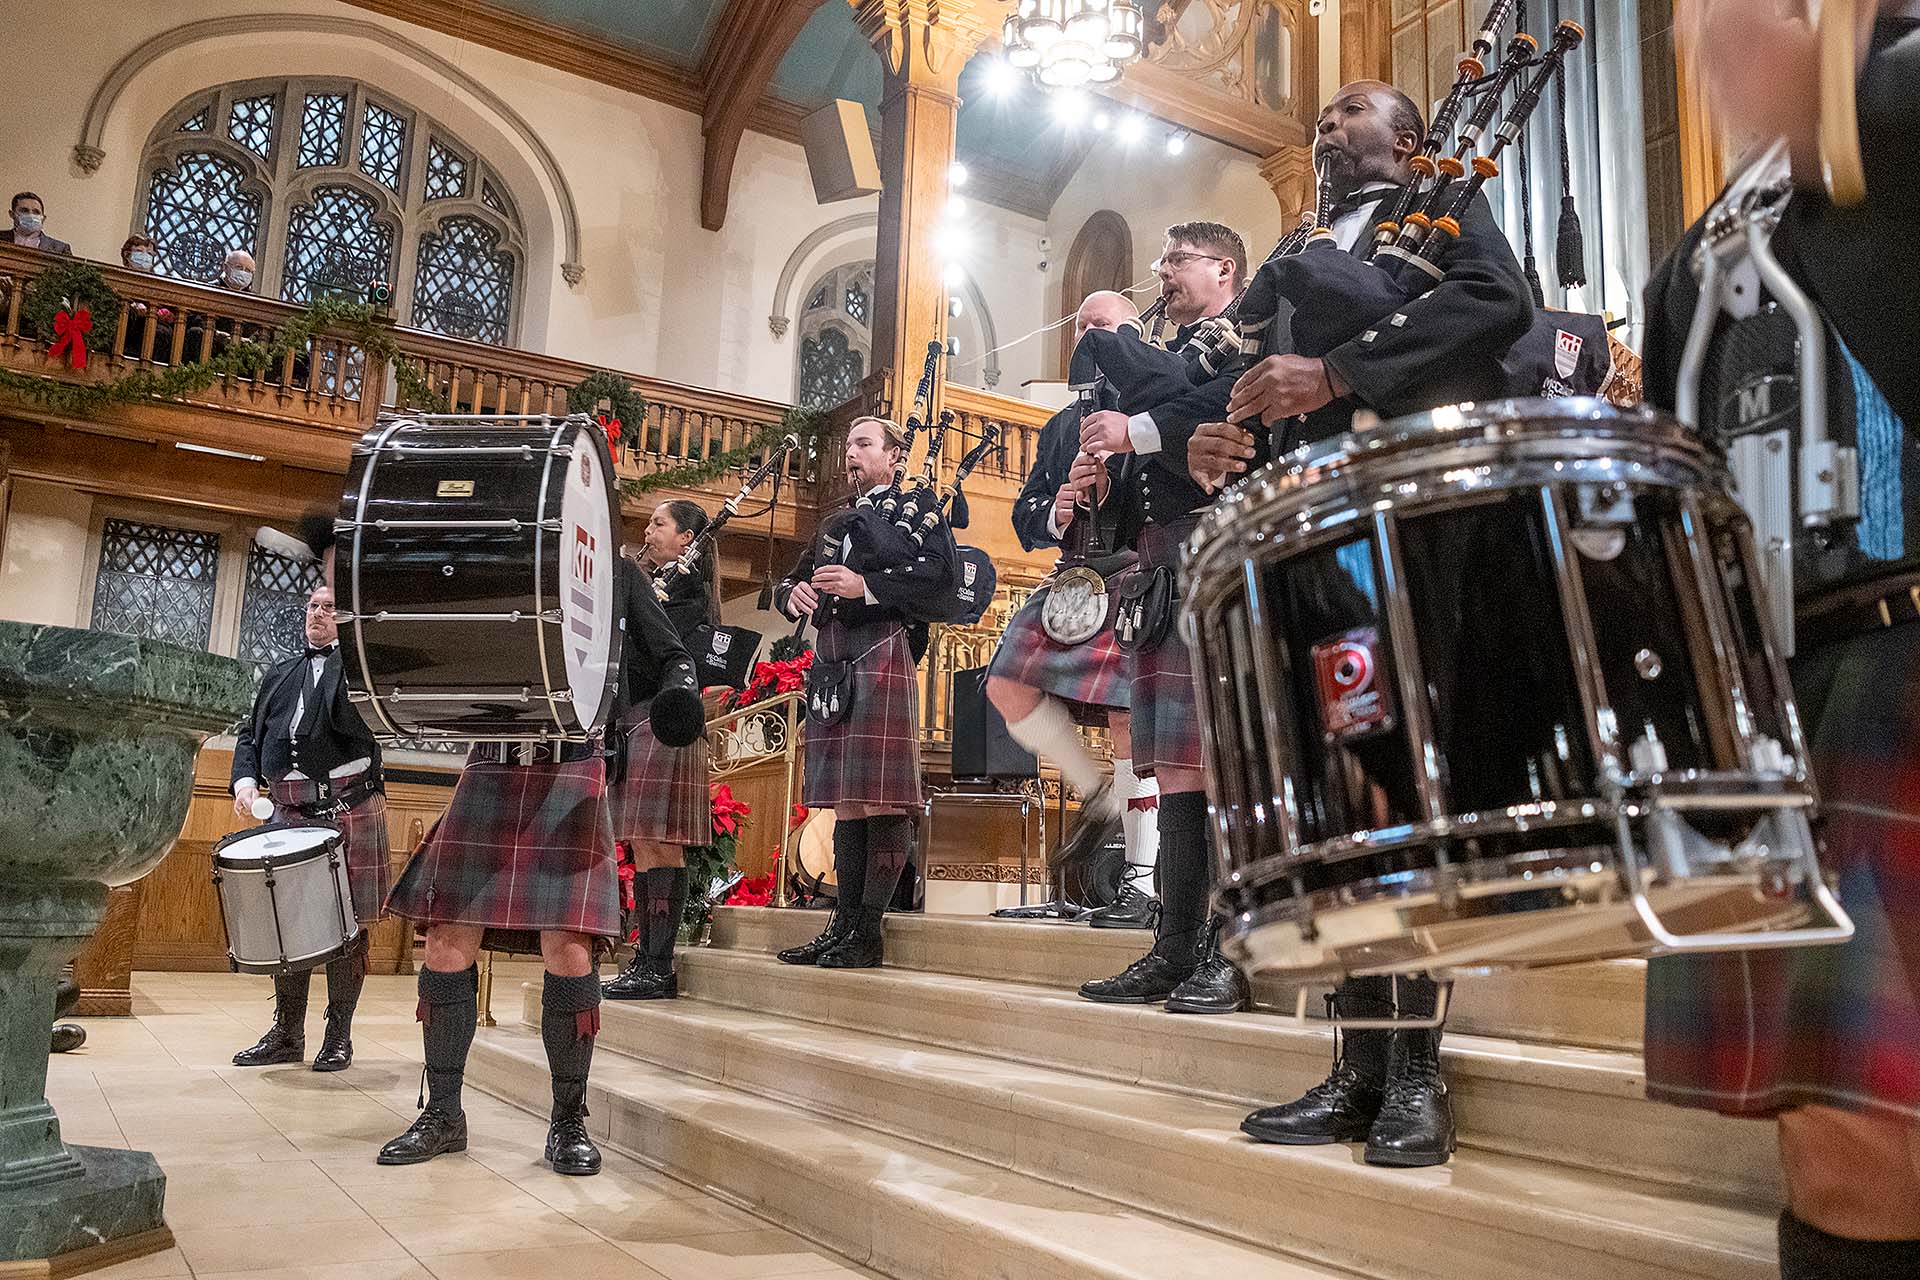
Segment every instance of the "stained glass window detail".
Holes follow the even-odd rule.
[[[863,281],[855,280],[846,286],[844,301],[844,308],[848,316],[863,325],[867,324],[870,299]]]
[[[481,198],[484,205],[503,216],[511,217],[511,209],[503,195],[496,188],[493,183],[483,181]]]
[[[379,205],[374,199],[344,185],[316,187],[311,203],[296,204],[289,215],[287,250],[281,290],[282,299],[303,304],[323,295],[343,295],[354,300],[364,299],[369,284],[390,278],[394,234],[392,226],[379,220]]]
[[[217,534],[115,519],[105,521],[90,625],[95,629],[161,640],[205,650],[211,639],[219,543]]]
[[[300,167],[332,166],[342,164],[347,102],[345,94],[314,94],[305,97],[296,161]]]
[[[827,306],[829,285],[823,282],[809,298],[806,309],[810,311]]]
[[[305,644],[305,605],[308,594],[323,581],[319,562],[294,560],[253,544],[249,551],[241,615],[237,656],[244,661],[268,664],[299,654]]]
[[[159,274],[207,283],[218,279],[228,251],[236,247],[253,253],[257,245],[262,206],[261,197],[242,188],[246,176],[239,167],[221,157],[202,152],[179,155],[173,166],[156,169],[151,176],[146,230],[158,247],[156,269]]]
[[[361,145],[360,167],[365,173],[397,192],[400,188],[402,164],[406,143],[407,121],[399,115],[375,104],[368,103],[364,112]]]
[[[469,166],[465,159],[435,139],[429,144],[425,198],[431,200],[464,196],[467,192]]]
[[[210,121],[211,106],[206,106],[182,122],[178,129],[182,132],[204,132],[208,128]]]
[[[853,396],[863,375],[864,360],[861,351],[850,348],[847,335],[837,328],[827,328],[801,342],[798,404],[825,409],[835,407]]]
[[[264,158],[270,155],[277,102],[274,95],[261,95],[236,100],[232,103],[227,131],[230,138]]]
[[[505,344],[508,334],[515,266],[512,256],[499,250],[500,234],[476,217],[451,217],[421,237],[417,263],[412,323],[416,327],[486,343]]]

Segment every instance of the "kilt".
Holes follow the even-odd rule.
[[[603,759],[514,765],[468,759],[446,813],[431,827],[386,902],[390,911],[408,917],[420,928],[435,924],[479,925],[500,933],[486,944],[496,950],[529,950],[527,935],[551,929],[614,939],[619,935],[619,890]]]
[[[271,783],[268,790],[276,806],[272,821],[298,823],[319,821],[332,823],[341,829],[353,910],[358,923],[368,927],[379,920],[389,891],[389,841],[384,794],[375,792],[339,816],[309,814],[289,803],[299,784]]]
[[[898,623],[881,622],[850,626],[830,621],[818,636],[817,658],[827,661],[855,660],[852,707],[838,724],[828,728],[809,718],[804,729],[805,768],[803,798],[808,807],[829,808],[848,803],[919,810],[923,802],[918,732],[919,687],[906,633]]]
[[[1176,621],[1159,645],[1127,653],[1133,768],[1138,777],[1152,776],[1158,766],[1201,770],[1204,761],[1197,709],[1197,692],[1189,653]],[[1139,572],[1148,572],[1163,564],[1179,570],[1182,543],[1198,521],[1189,517],[1173,524],[1148,524],[1139,535]],[[1181,594],[1176,581],[1175,603]]]
[[[645,719],[626,732],[626,771],[613,796],[613,830],[616,839],[686,846],[708,845],[713,841],[711,801],[708,783],[708,749],[704,736],[686,748],[671,748],[659,742]]]
[[[989,674],[1062,698],[1082,723],[1105,724],[1105,711],[1128,709],[1127,656],[1119,650],[1112,627],[1077,645],[1061,645],[1049,638],[1040,619],[1046,595],[1044,588],[1035,592],[1007,624],[989,668]]]
[[[1920,748],[1913,735],[1920,718],[1920,623],[1911,622],[1819,647],[1794,659],[1792,676],[1820,793],[1825,864],[1838,878],[1838,895],[1858,930],[1846,945],[1651,959],[1648,969],[1645,1050],[1647,1094],[1656,1100],[1760,1118],[1807,1103],[1875,1113],[1910,1122],[1920,1117]]]

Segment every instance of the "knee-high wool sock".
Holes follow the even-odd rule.
[[[1009,734],[1015,741],[1036,755],[1053,762],[1064,777],[1082,797],[1091,796],[1102,782],[1102,769],[1084,745],[1064,702],[1044,695],[1036,708],[1020,721],[1008,725]]]
[[[544,975],[541,1030],[552,1077],[553,1107],[551,1119],[558,1120],[578,1111],[583,1113],[594,1042],[600,1026],[601,987],[595,974],[567,978],[549,972]]]
[[[641,940],[644,952],[657,970],[663,972],[670,968],[679,926],[685,915],[689,878],[687,867],[650,868],[646,873],[648,912]]]
[[[1778,1231],[1780,1280],[1883,1280],[1920,1275],[1920,1240],[1860,1240],[1832,1235],[1796,1217],[1789,1209],[1780,1214]]]
[[[1116,757],[1114,761],[1114,793],[1122,805],[1122,821],[1129,874],[1143,892],[1150,888],[1150,877],[1156,863],[1158,849],[1157,788],[1154,778],[1141,778],[1133,771],[1131,758]]]
[[[869,912],[884,912],[891,903],[908,859],[911,829],[910,820],[906,815],[887,815],[866,818],[866,873],[860,905]]]
[[[868,828],[866,820],[837,819],[833,830],[833,856],[836,878],[837,902],[848,911],[860,907],[864,899],[864,886],[866,882]]]
[[[418,977],[419,1002],[415,1016],[422,1023],[428,1100],[435,1108],[448,1113],[460,1113],[464,1066],[475,1032],[477,1017],[478,967],[448,973],[423,966]]]
[[[296,1042],[304,1042],[304,1023],[309,1004],[311,969],[289,974],[276,974],[273,979],[275,998],[275,1020],[285,1036]]]
[[[353,949],[346,955],[329,962],[326,967],[328,1010],[350,1018],[357,1006],[368,970],[369,958],[369,937],[363,931]]]
[[[1203,792],[1194,791],[1161,795],[1159,810],[1159,871],[1162,893],[1162,913],[1155,950],[1168,959],[1190,957],[1208,923],[1211,875],[1206,829],[1206,800]]]

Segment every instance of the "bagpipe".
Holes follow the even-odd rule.
[[[1050,639],[1063,646],[1077,645],[1099,634],[1109,625],[1116,600],[1102,562],[1111,559],[1112,552],[1101,541],[1096,503],[1091,496],[1076,500],[1075,511],[1062,540],[1063,554],[1047,584],[1047,595],[1041,606],[1041,626]],[[1078,423],[1102,406],[1107,388],[1103,375],[1090,382],[1073,384]]]
[[[797,435],[788,434],[760,465],[749,474],[737,492],[727,499],[709,521],[675,560],[659,568],[653,575],[653,585],[657,596],[663,603],[669,599],[673,589],[683,577],[692,572],[707,548],[715,544],[722,529],[732,519],[747,496],[767,480],[782,463],[788,454],[797,449],[801,443]]]

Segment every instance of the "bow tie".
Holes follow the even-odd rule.
[[[1389,187],[1353,193],[1334,202],[1330,211],[1330,225],[1346,215],[1352,213],[1394,194],[1396,189]]]
[[[334,653],[337,646],[337,642],[324,647],[318,648],[309,646],[305,650],[305,658],[310,659],[327,657]]]

